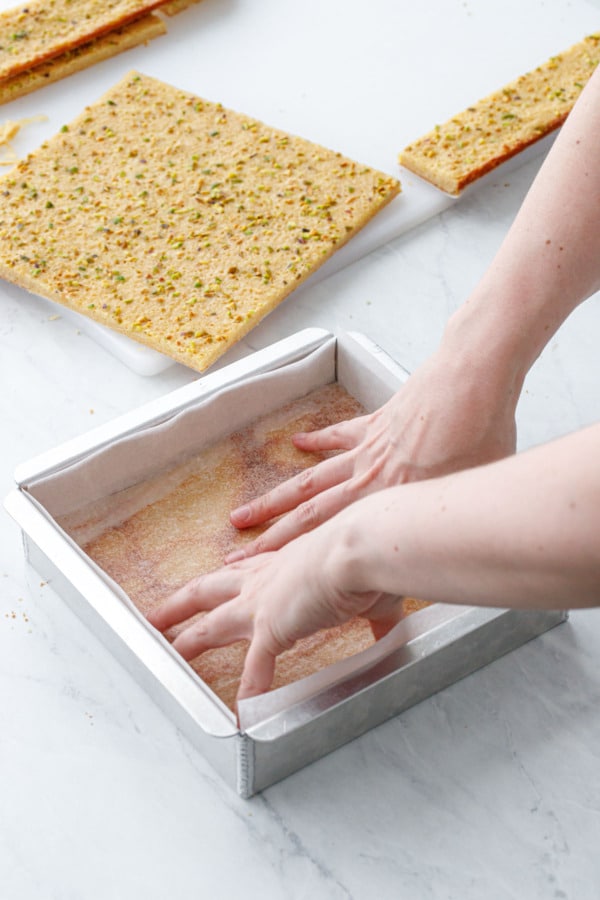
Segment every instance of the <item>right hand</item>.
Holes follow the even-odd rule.
[[[290,479],[231,513],[231,521],[238,528],[255,526],[280,516],[264,533],[227,557],[228,562],[277,549],[296,537],[316,527],[359,498],[383,488],[442,475],[502,458],[515,451],[516,431],[514,414],[517,398],[498,379],[488,378],[483,364],[478,371],[473,366],[445,358],[441,349],[424,364],[388,402],[375,412],[310,433],[296,434],[292,440],[297,447],[308,452],[341,451]]]

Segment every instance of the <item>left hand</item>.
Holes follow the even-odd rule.
[[[207,614],[179,634],[172,645],[187,660],[192,660],[206,650],[246,639],[250,640],[238,694],[238,700],[257,695],[269,689],[273,680],[276,657],[300,639],[321,629],[341,624],[360,614],[370,618],[375,638],[383,636],[401,617],[399,598],[377,592],[357,593],[340,590],[331,580],[327,563],[327,536],[321,532],[332,529],[326,526],[293,541],[278,551],[265,553],[233,563],[213,572],[195,578],[175,593],[147,617],[151,623],[162,632],[204,610]]]

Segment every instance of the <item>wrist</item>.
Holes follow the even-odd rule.
[[[481,385],[487,396],[502,399],[515,409],[527,374],[539,352],[538,343],[533,341],[524,322],[502,308],[492,296],[488,297],[482,292],[476,292],[449,318],[440,345],[440,354],[451,371],[458,366],[467,382]]]
[[[377,504],[381,494],[379,492],[356,501],[336,515],[328,524],[328,530],[332,540],[327,540],[324,546],[324,553],[326,580],[333,592],[344,595],[356,595],[371,591],[379,587],[378,575],[380,567],[378,549],[382,551],[377,536],[377,518],[373,516],[372,506]]]

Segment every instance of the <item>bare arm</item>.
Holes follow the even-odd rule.
[[[498,459],[515,451],[515,410],[526,374],[545,345],[574,308],[600,287],[600,67],[593,75],[556,140],[497,255],[468,299],[449,321],[438,350],[385,406],[371,415],[320,431],[295,437],[296,444],[307,451],[342,449],[341,455],[314,468],[232,514],[232,523],[243,528],[288,512],[260,538],[246,546],[245,555],[273,549],[322,522],[354,500],[382,487],[428,478]]]
[[[422,483],[387,489],[355,503],[338,522],[339,540],[329,550],[334,581],[345,591],[396,591],[434,601],[504,607],[566,608],[600,606],[600,424],[498,462]]]
[[[568,313],[600,286],[600,68],[590,81],[555,144],[494,261],[470,297],[449,323],[439,350],[379,412],[296,441],[305,449],[344,449],[343,453],[259,500],[233,519],[239,526],[290,510],[249,552],[282,548],[246,558],[189,583],[150,618],[162,630],[204,609],[212,612],[179,636],[175,645],[188,660],[209,648],[244,637],[251,639],[239,696],[252,696],[270,687],[276,655],[302,636],[357,615],[365,615],[384,629],[393,621],[394,596],[413,595],[425,600],[517,607],[568,607],[600,605],[600,424],[533,450],[514,456],[514,412],[527,370]]]
[[[557,138],[495,258],[470,297],[450,321],[445,339],[463,352],[484,353],[506,381],[511,370],[517,386],[521,384],[525,374],[553,334],[576,306],[600,288],[600,86],[600,67],[585,88]]]
[[[164,630],[202,610],[213,610],[178,636],[174,646],[189,660],[207,649],[243,638],[251,639],[239,694],[240,699],[268,690],[272,680],[276,656],[303,636],[361,614],[373,620],[391,619],[395,596],[417,596],[423,600],[505,607],[559,608],[600,605],[600,424],[546,445],[487,465],[437,478],[379,491],[352,504],[322,526],[295,539],[280,550],[237,562],[192,581],[149,617],[154,626]]]

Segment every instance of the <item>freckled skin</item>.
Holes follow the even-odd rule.
[[[235,627],[250,640],[238,697],[254,696],[271,685],[276,656],[296,638],[359,614],[384,623],[398,594],[439,602],[522,608],[554,608],[600,605],[600,466],[600,423],[524,452],[516,453],[515,410],[527,373],[555,331],[578,305],[600,289],[600,140],[600,70],[596,68],[546,158],[516,218],[482,279],[447,324],[438,349],[380,411],[295,440],[300,449],[342,451],[314,468],[311,493],[294,478],[248,505],[240,525],[265,524],[265,510],[282,517],[244,550],[243,558],[202,579],[194,597],[207,609],[212,647]],[[168,600],[161,612],[166,622],[177,610],[177,601]],[[307,502],[311,513],[306,527]]]
[[[146,615],[157,609],[166,598],[192,578],[219,566],[228,552],[256,536],[263,528],[239,532],[229,523],[229,511],[233,506],[323,458],[324,454],[303,454],[293,446],[291,435],[299,429],[320,428],[364,411],[339,385],[329,385],[231,435],[211,450],[207,470],[202,464],[203,455],[198,456],[196,468],[159,500],[143,508],[116,527],[112,527],[84,546],[86,553],[122,587],[139,610]],[[329,631],[306,637],[283,657],[275,674],[275,687],[291,682],[337,660],[368,647],[374,640],[367,620],[357,619]],[[191,662],[192,667],[226,704],[233,710],[247,648],[247,641],[238,641],[229,646],[209,651]],[[196,617],[170,628],[166,634],[173,641],[193,622],[201,621]],[[406,613],[421,607],[409,602]],[[93,520],[94,510],[88,510],[88,519]]]

